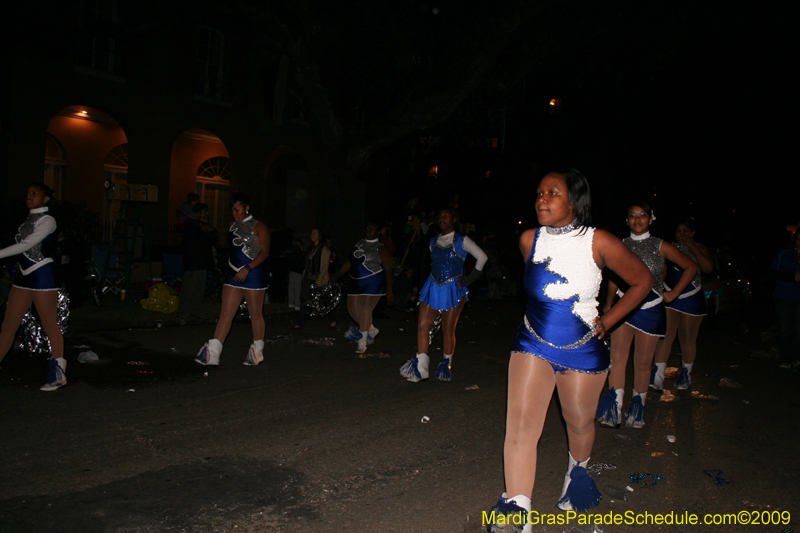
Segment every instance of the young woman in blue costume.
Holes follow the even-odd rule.
[[[468,237],[455,231],[458,218],[454,210],[447,208],[440,211],[437,218],[440,234],[430,241],[431,261],[431,273],[420,292],[420,305],[417,335],[417,355],[401,367],[400,372],[408,381],[417,382],[428,379],[430,358],[427,353],[429,349],[431,327],[438,313],[442,313],[441,329],[443,336],[443,346],[444,356],[435,373],[435,378],[444,381],[450,381],[452,361],[456,343],[455,330],[461,313],[468,299],[468,285],[478,279],[487,260],[487,255]],[[475,269],[467,276],[463,276],[463,266],[468,253],[476,259]]]
[[[371,343],[380,331],[372,325],[372,313],[382,295],[386,295],[388,305],[394,305],[392,265],[391,252],[379,241],[380,227],[374,223],[368,223],[364,238],[359,241],[351,251],[348,260],[331,278],[332,283],[339,279],[342,275],[349,272],[351,280],[347,298],[347,306],[349,314],[358,325],[360,335],[357,339],[356,353],[365,353],[367,345]]]
[[[676,336],[680,341],[682,360],[682,369],[676,381],[676,389],[687,390],[691,384],[690,374],[696,357],[697,348],[696,344],[700,326],[706,313],[706,304],[701,279],[701,272],[711,273],[715,267],[709,251],[704,245],[695,242],[695,220],[691,217],[687,217],[676,226],[676,242],[672,244],[697,264],[699,269],[691,281],[676,299],[666,305],[667,326],[665,337],[658,341],[655,354],[655,363],[651,376],[650,388],[659,391],[663,390],[666,365]],[[667,292],[678,284],[682,276],[687,274],[672,263],[667,269],[664,285]]]
[[[65,374],[66,362],[63,356],[63,338],[57,322],[58,289],[60,285],[53,259],[57,237],[55,219],[49,215],[47,204],[53,197],[53,192],[46,184],[40,183],[29,186],[27,191],[26,204],[30,211],[28,217],[19,228],[16,238],[16,244],[0,250],[0,258],[19,255],[18,263],[21,269],[21,275],[16,278],[12,287],[7,304],[6,314],[0,332],[0,362],[12,347],[14,337],[24,315],[33,303],[40,318],[42,326],[50,341],[51,349],[51,358],[49,362],[47,383],[39,389],[45,391],[54,391],[67,383]]]
[[[221,313],[213,337],[201,349],[195,359],[198,364],[215,366],[219,364],[223,343],[229,332],[234,317],[243,298],[247,303],[254,340],[249,349],[244,364],[250,366],[258,365],[263,359],[265,324],[263,316],[263,306],[265,291],[268,287],[268,275],[265,262],[269,256],[270,244],[270,233],[265,224],[256,220],[250,213],[250,201],[246,194],[236,193],[231,197],[231,211],[233,219],[228,232],[228,262],[234,272],[228,276],[223,287]]]
[[[538,445],[553,392],[557,388],[569,440],[568,468],[558,505],[561,509],[581,511],[597,505],[601,497],[586,470],[595,437],[594,414],[610,363],[609,352],[603,340],[609,329],[643,300],[652,286],[652,279],[645,265],[612,234],[591,227],[591,200],[588,182],[580,172],[571,170],[564,173],[550,173],[541,180],[537,191],[536,210],[540,228],[523,232],[518,246],[526,264],[523,279],[528,301],[523,323],[519,327],[509,365],[509,386],[504,458],[506,492],[493,509],[495,518],[488,528],[489,533],[531,531],[531,524],[515,525],[520,516],[530,512],[536,472]],[[602,270],[607,266],[631,286],[624,296],[601,318],[597,310]]]
[[[657,343],[666,333],[666,316],[665,305],[676,299],[692,281],[698,269],[697,264],[671,244],[650,235],[649,228],[655,218],[651,209],[644,201],[628,206],[627,223],[632,233],[622,242],[638,256],[647,266],[653,279],[653,287],[644,302],[625,318],[623,324],[611,334],[611,355],[612,367],[609,373],[609,389],[599,403],[596,418],[605,427],[619,427],[621,422],[626,370],[631,345],[635,340],[634,357],[634,383],[631,402],[625,420],[626,427],[641,429],[645,424],[643,414],[654,356]],[[665,290],[663,284],[665,260],[669,260],[683,270],[684,274],[671,290]],[[610,307],[613,299],[624,293],[615,282],[610,281],[606,308]]]

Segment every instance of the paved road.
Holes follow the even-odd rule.
[[[397,368],[413,354],[415,326],[406,314],[375,322],[382,332],[366,358],[357,358],[353,345],[343,340],[344,322],[334,334],[320,320],[289,336],[288,324],[277,315],[267,322],[267,363],[255,368],[243,366],[250,335],[245,324],[235,325],[218,369],[193,364],[192,355],[214,329],[206,325],[82,334],[67,340],[69,386],[48,395],[38,391],[45,363],[20,354],[9,354],[0,373],[0,442],[4,453],[0,468],[0,532],[130,532],[153,531],[200,532],[478,532],[481,516],[503,491],[502,458],[508,351],[522,311],[522,301],[480,301],[470,303],[460,325],[453,381],[411,384],[400,378]],[[730,316],[703,330],[692,391],[675,392],[671,401],[649,396],[644,430],[599,430],[592,462],[616,466],[594,475],[599,488],[607,494],[596,513],[721,513],[789,511],[791,524],[747,527],[601,525],[603,532],[662,531],[800,531],[797,458],[798,374],[777,370],[777,362],[758,353],[767,348],[757,327],[745,330],[740,317]],[[565,431],[554,399],[540,445],[539,472],[532,507],[540,513],[554,513],[568,457]],[[75,361],[83,343],[100,355],[100,364],[83,366]],[[630,473],[665,475],[654,487],[631,483]],[[579,526],[575,520],[567,525],[546,525],[533,529],[553,533]],[[724,470],[722,487],[703,470]],[[625,493],[628,501],[612,500],[614,489]],[[680,364],[675,353],[669,366]]]

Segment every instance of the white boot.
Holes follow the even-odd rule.
[[[368,343],[369,331],[361,331],[361,338],[357,342],[356,353],[362,354],[366,352],[366,347]]]
[[[65,375],[66,365],[66,361],[63,357],[56,359],[51,359],[48,364],[48,374],[47,383],[40,388],[41,391],[53,391],[67,384],[67,380]]]
[[[443,381],[450,381],[452,378],[451,370],[453,354],[445,354],[442,361],[438,366],[434,376],[437,379]]]
[[[693,363],[688,364],[684,362],[682,365],[682,368],[676,380],[676,390],[687,390],[691,385],[691,379],[690,374],[692,370]]]
[[[584,511],[598,504],[603,495],[598,491],[594,482],[585,470],[591,457],[581,462],[576,461],[572,456],[570,451],[569,456],[569,465],[562,490],[562,494],[556,506],[565,511]]]
[[[417,382],[427,380],[429,377],[429,364],[430,360],[427,354],[423,353],[417,353],[415,357],[407,362],[401,369],[401,374],[411,382]]]
[[[265,342],[262,340],[254,340],[253,344],[251,344],[245,361],[243,364],[247,366],[255,366],[264,360],[263,353]]]
[[[367,344],[372,344],[375,338],[380,332],[380,330],[373,325],[371,325],[369,331],[369,337],[367,341]]]
[[[656,391],[663,391],[663,386],[665,375],[666,363],[660,363],[656,362],[658,363],[654,363],[653,370],[651,377],[651,382],[649,387]]]
[[[218,366],[223,345],[218,339],[210,339],[199,351],[195,359],[196,362],[202,365],[214,366]]]
[[[646,400],[646,392],[640,393],[634,389],[632,392],[632,399],[626,418],[626,426],[631,428],[638,429],[643,428],[645,424],[643,416],[643,411]]]

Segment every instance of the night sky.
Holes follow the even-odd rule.
[[[798,173],[789,157],[798,135],[793,134],[796,102],[793,77],[798,49],[786,15],[775,6],[726,6],[722,9],[684,1],[645,5],[604,4],[604,12],[579,2],[548,16],[546,35],[532,45],[547,46],[547,52],[513,83],[488,85],[474,92],[448,120],[425,131],[439,140],[438,148],[418,156],[417,177],[398,179],[397,190],[419,195],[430,209],[450,200],[457,189],[463,217],[486,229],[507,233],[520,219],[528,226],[535,223],[531,198],[539,180],[547,171],[573,167],[583,171],[592,186],[595,224],[626,237],[624,219],[628,202],[640,199],[650,202],[658,217],[652,233],[671,239],[674,220],[688,214],[699,222],[697,240],[728,251],[749,269],[763,269],[777,250],[789,242],[786,226],[800,223]],[[468,143],[481,137],[504,137],[503,152]],[[386,150],[398,157],[407,155],[415,137]],[[424,176],[426,163],[440,166],[437,182]],[[550,114],[550,98],[560,98],[560,112]],[[505,129],[499,115],[505,110]],[[436,16],[449,16],[444,8]]]

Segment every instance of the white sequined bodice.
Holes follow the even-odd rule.
[[[578,229],[563,235],[551,235],[544,231],[538,231],[532,262],[537,263],[549,262],[547,270],[565,279],[567,282],[556,282],[545,285],[543,291],[545,296],[552,300],[562,301],[577,296],[577,300],[572,308],[572,312],[576,315],[589,327],[593,327],[594,319],[598,316],[597,299],[602,279],[602,271],[595,263],[592,248],[593,244],[594,228],[586,228],[583,233]]]

